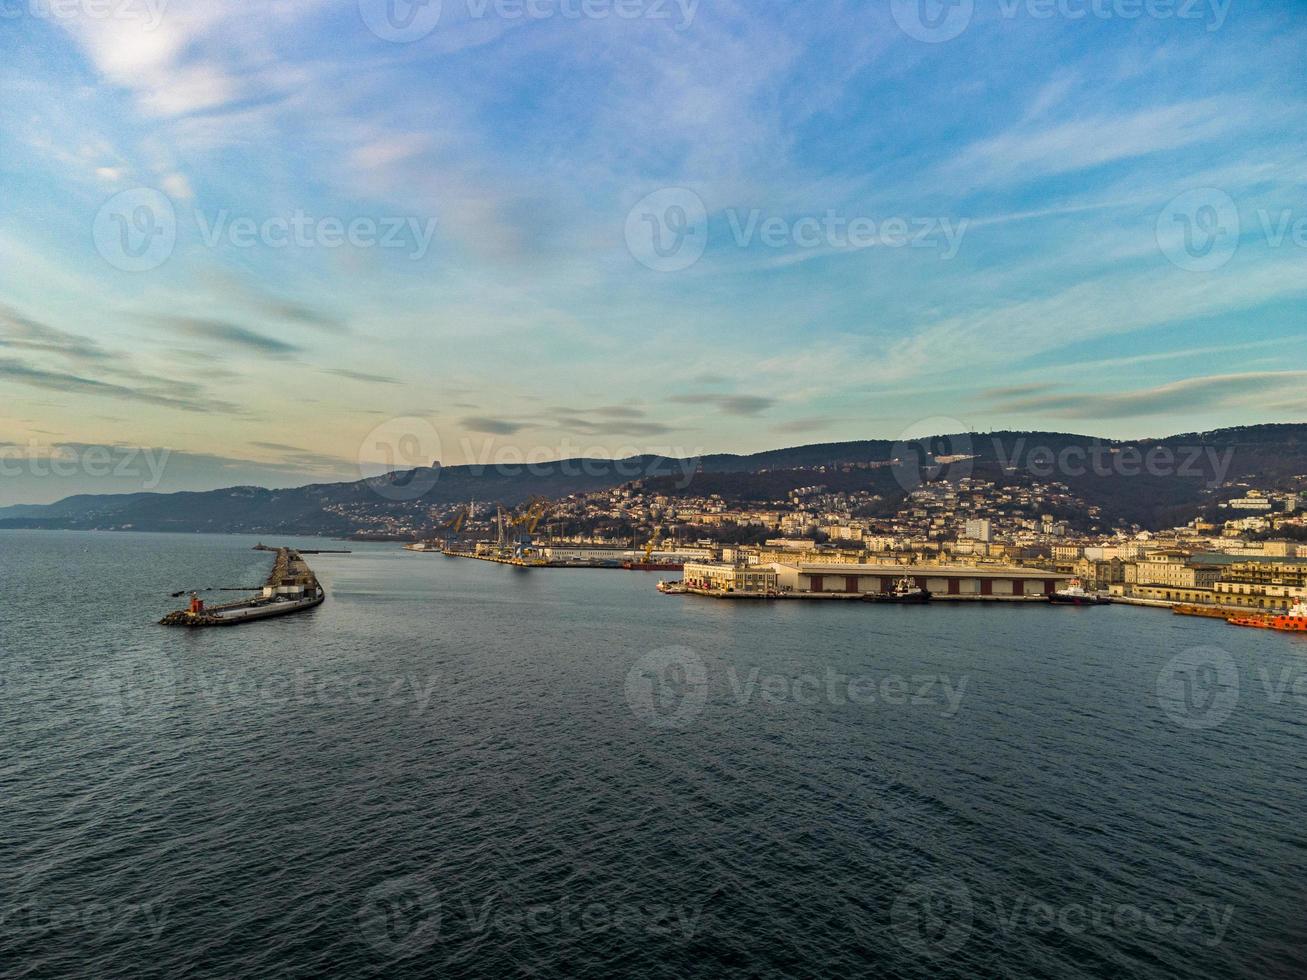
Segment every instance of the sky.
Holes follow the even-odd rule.
[[[1307,417],[1307,4],[1294,0],[879,0],[863,3],[669,0],[0,0],[0,505],[49,501],[74,493],[344,481],[393,466],[660,452],[683,456],[842,440],[1014,427],[1134,438]]]

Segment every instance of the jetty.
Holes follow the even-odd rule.
[[[511,553],[497,553],[493,552],[481,553],[445,549],[441,552],[445,557],[477,560],[506,565],[525,568],[538,568],[549,567],[549,562],[542,559],[529,558]]]
[[[326,600],[325,592],[300,552],[289,548],[277,548],[273,567],[259,595],[237,602],[211,606],[193,592],[189,608],[170,613],[160,621],[160,625],[192,627],[229,626],[301,612],[321,605]]]
[[[310,554],[314,555],[323,554],[351,554],[352,551],[345,549],[338,549],[334,550],[326,549],[298,549],[298,554]],[[276,552],[283,549],[258,543],[254,546],[253,550],[257,551],[272,552]]]

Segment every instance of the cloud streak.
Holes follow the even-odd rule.
[[[234,348],[273,357],[282,357],[301,352],[303,348],[287,341],[264,335],[245,327],[225,321],[194,317],[174,316],[157,318],[161,328],[173,333],[193,338],[219,348]]]
[[[232,403],[215,400],[179,397],[139,388],[135,388],[61,372],[40,369],[14,359],[0,359],[0,378],[26,385],[71,394],[101,396],[199,413],[235,413],[240,410]]]
[[[1207,411],[1240,403],[1255,395],[1260,402],[1279,393],[1299,392],[1307,377],[1307,371],[1280,371],[1243,373],[1192,378],[1147,389],[1109,393],[1067,392],[1028,394],[1022,397],[1003,397],[999,391],[1000,400],[996,406],[999,411],[1020,414],[1045,414],[1062,418],[1087,419],[1120,419],[1188,412],[1198,410]]]

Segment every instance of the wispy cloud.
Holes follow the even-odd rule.
[[[1025,125],[972,144],[949,163],[945,171],[973,183],[1003,183],[1032,180],[1074,172],[1119,161],[1133,159],[1223,137],[1247,124],[1249,114],[1257,111],[1243,99],[1213,98],[1151,107],[1128,113],[1102,113],[1043,126]]]
[[[73,361],[88,362],[100,362],[111,359],[111,355],[93,340],[67,332],[30,318],[0,304],[0,346],[18,350],[56,354]]]
[[[529,427],[526,423],[505,419],[480,416],[469,416],[461,419],[461,425],[470,432],[497,435],[513,435]]]
[[[777,399],[771,397],[742,394],[721,394],[709,392],[701,392],[673,396],[670,401],[681,404],[697,405],[708,405],[716,408],[724,414],[742,417],[753,417],[759,415],[777,403]]]
[[[319,453],[300,447],[276,442],[255,441],[248,444],[252,447],[275,453],[279,456],[280,464],[289,468],[338,472],[352,464],[350,461],[331,454]]]
[[[300,352],[303,348],[287,341],[261,334],[251,329],[225,321],[198,317],[170,316],[156,318],[160,327],[171,332],[207,342],[218,348],[235,348],[270,356],[284,356]]]
[[[176,397],[142,388],[131,387],[66,373],[41,369],[14,359],[0,359],[0,378],[27,385],[70,394],[101,396],[177,409],[182,411],[208,413],[234,413],[239,410],[234,404],[215,400]]]
[[[1307,371],[1282,371],[1217,375],[1188,379],[1147,389],[1103,393],[1071,391],[1029,395],[1002,400],[997,406],[1000,411],[1016,413],[1039,413],[1064,418],[1089,419],[1116,419],[1179,413],[1200,409],[1206,411],[1239,403],[1252,395],[1262,402],[1276,395],[1297,392],[1307,378]]]
[[[403,383],[392,377],[341,368],[333,368],[329,369],[323,369],[323,373],[369,384],[398,385]]]

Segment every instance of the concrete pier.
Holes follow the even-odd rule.
[[[326,596],[312,570],[298,551],[288,548],[278,548],[272,569],[259,595],[245,600],[210,607],[194,593],[189,608],[168,614],[160,621],[160,625],[194,627],[226,626],[304,611],[322,604]]]

